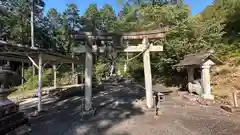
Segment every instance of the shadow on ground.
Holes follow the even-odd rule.
[[[93,107],[97,108],[96,116],[92,117],[89,116],[85,117],[82,116],[83,104],[84,91],[79,89],[79,90],[59,101],[45,104],[44,107],[47,111],[40,116],[31,118],[30,120],[32,127],[32,131],[28,134],[33,135],[75,135],[79,134],[83,135],[100,134],[104,134],[113,126],[133,116],[142,115],[143,113],[141,108],[134,106],[133,102],[143,98],[145,94],[144,90],[132,84],[119,83],[115,84],[112,82],[108,82],[110,83],[106,83],[100,87],[95,88],[93,91]],[[27,114],[32,112],[37,109],[34,107],[26,108],[22,110]],[[117,133],[114,135],[128,135],[129,133],[124,132],[122,133]]]

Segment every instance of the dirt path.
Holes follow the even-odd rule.
[[[99,113],[96,117],[88,121],[84,124],[80,121],[74,123],[72,127],[64,135],[96,135],[100,134],[107,135],[236,135],[240,134],[240,123],[239,116],[235,116],[227,113],[223,111],[217,107],[208,107],[192,105],[185,105],[178,99],[174,99],[174,101],[168,101],[163,104],[162,111],[162,115],[155,117],[153,113],[149,112],[145,112],[144,114],[132,115],[131,112],[126,111],[121,113],[122,109],[119,105],[119,109],[105,108],[103,112]],[[129,116],[123,116],[123,119],[119,119],[119,116],[114,116],[117,119],[111,118],[112,112],[118,115],[126,114]]]
[[[81,120],[80,111],[81,106],[80,101],[81,97],[72,97],[55,104],[51,108],[49,104],[49,113],[42,117],[32,120],[33,123],[31,135],[109,135],[236,135],[240,134],[240,121],[239,116],[225,112],[218,107],[209,107],[197,105],[191,105],[184,102],[177,98],[173,98],[167,101],[162,104],[162,114],[156,118],[152,112],[147,112],[142,110],[141,105],[140,105],[132,101],[141,99],[144,95],[144,92],[132,86],[130,87],[126,85],[115,85],[109,84],[104,88],[106,89],[105,93],[98,93],[93,100],[95,106],[100,107],[96,116],[85,120]]]

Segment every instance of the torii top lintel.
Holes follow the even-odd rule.
[[[147,38],[150,39],[155,39],[162,38],[164,37],[166,32],[168,31],[168,27],[163,28],[149,31],[134,32],[124,33],[103,33],[99,32],[95,33],[89,32],[80,32],[79,34],[75,34],[74,37],[75,39],[79,40],[94,39],[107,40],[111,40],[117,37],[118,38],[126,40],[131,40]]]

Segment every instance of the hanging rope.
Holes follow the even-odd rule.
[[[135,59],[145,52],[150,46],[150,44],[148,44],[144,50],[135,56],[129,59],[124,61],[119,61],[122,62],[126,63]],[[87,49],[91,52],[93,51],[92,48],[88,47]],[[113,59],[113,58],[109,60],[107,61],[114,61],[117,59]],[[99,56],[96,54],[95,54],[95,55]]]
[[[144,53],[150,46],[150,44],[148,44],[144,50],[138,54],[133,57],[129,59],[124,61],[119,61],[121,62],[125,62],[126,63],[135,59]]]
[[[145,49],[138,54],[133,57],[130,59],[128,59],[124,61],[120,61],[120,62],[124,62],[125,64],[126,65],[124,65],[126,69],[123,70],[128,70],[127,69],[127,64],[125,63],[127,63],[137,58],[141,55],[148,49],[149,49],[150,45],[151,44],[148,44]],[[110,77],[113,69],[113,68],[111,64],[110,75]],[[116,59],[112,59],[108,61],[114,62],[112,61],[116,61]],[[126,72],[127,71],[125,71],[125,72]]]

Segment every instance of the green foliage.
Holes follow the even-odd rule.
[[[105,4],[107,5],[104,5],[102,9],[101,8],[99,12],[100,16],[99,14],[100,18],[100,30],[104,32],[114,32],[116,28],[116,22],[117,18],[114,12],[114,10],[111,5]]]
[[[30,72],[26,72],[26,76],[25,76],[27,80],[24,84],[18,87],[18,90],[22,91],[29,90],[33,90],[37,88],[38,86],[38,76],[33,76],[29,74],[33,71],[31,69],[30,71],[30,67],[27,71],[28,71]],[[51,69],[46,69],[48,70],[44,70],[42,76],[42,87],[48,86],[52,86],[53,84],[53,70]]]
[[[224,26],[224,33],[225,31],[224,39],[224,43],[229,44],[233,44],[237,42],[239,42],[239,36],[240,28],[239,26],[240,20],[238,16],[240,15],[240,1],[238,0],[215,0],[215,2],[204,10],[199,16],[202,20],[208,20],[214,18],[217,20],[215,21],[221,21]]]
[[[38,85],[38,75],[32,76],[32,67],[30,67],[24,71],[24,77],[26,81],[23,85],[19,86],[18,89],[20,91],[24,91],[33,90],[37,89]],[[70,85],[72,80],[72,75],[70,71],[71,71],[70,67],[65,66],[64,68],[60,68],[59,71],[58,73],[57,71],[57,84],[58,86],[65,85]],[[53,85],[53,69],[49,68],[43,71],[42,78],[42,87],[52,87]]]
[[[149,5],[151,6],[146,6],[141,9],[140,12],[140,17],[139,19],[141,20],[139,25],[147,29],[152,29],[167,26],[175,26],[177,25],[188,17],[190,12],[189,11],[188,6],[184,6],[183,8],[177,8],[177,6],[175,5],[166,5],[162,6],[158,5],[153,6]]]
[[[139,58],[128,63],[128,74],[134,78],[136,80],[134,81],[143,82],[144,80],[144,75],[143,60],[141,56],[140,58]]]
[[[112,6],[107,4],[100,9],[98,9],[96,4],[90,4],[82,16],[80,16],[78,7],[74,4],[68,4],[62,14],[55,9],[50,9],[45,16],[43,8],[39,8],[39,4],[44,7],[44,2],[41,0],[35,2],[35,34],[36,46],[53,50],[65,54],[71,55],[73,46],[77,46],[80,44],[71,37],[75,34],[81,31],[99,32],[97,31],[108,32],[123,32],[147,30],[156,29],[167,26],[169,30],[165,38],[158,40],[154,40],[155,44],[162,44],[165,50],[160,54],[152,55],[152,64],[154,79],[170,85],[176,84],[176,82],[180,82],[186,80],[186,74],[184,70],[178,71],[174,66],[186,55],[190,53],[206,51],[213,49],[220,58],[227,59],[230,57],[240,57],[240,51],[239,37],[240,29],[240,0],[216,0],[201,13],[195,16],[190,15],[189,7],[184,4],[182,0],[129,0],[120,2],[122,8],[118,14],[116,15]],[[0,17],[0,33],[7,33],[8,39],[18,43],[26,44],[30,44],[30,16],[31,2],[28,0],[6,0],[0,2],[6,9],[8,16],[1,12]],[[140,57],[128,63],[129,70],[123,76],[132,76],[143,82],[143,71],[142,58]],[[95,71],[95,76],[99,84],[105,76],[109,69],[106,58],[100,57],[96,60]],[[26,72],[25,78],[27,81],[21,89],[35,89],[37,86],[37,76],[31,77],[32,72],[30,68]],[[43,82],[44,86],[51,85],[52,73],[50,70],[44,71]],[[68,68],[60,70],[58,74],[59,78],[64,78],[59,80],[60,83],[67,82],[66,76],[71,76],[70,72],[65,72]],[[117,67],[123,74],[124,58],[119,58]]]
[[[95,63],[94,67],[95,71],[95,77],[97,81],[98,84],[101,84],[103,79],[105,78],[107,73],[109,70],[107,64],[100,61],[96,62],[98,63]]]
[[[96,30],[100,28],[100,20],[99,22],[100,17],[99,12],[97,8],[97,5],[95,4],[90,4],[88,8],[86,10],[83,16],[83,18],[86,22],[85,24],[86,28],[85,28],[87,31],[96,32]]]
[[[171,85],[174,83],[183,81],[186,75],[184,71],[179,73],[173,66],[178,63],[180,59],[182,59],[184,55],[191,53],[202,51],[206,51],[210,49],[216,49],[219,47],[222,35],[223,35],[221,22],[215,22],[215,20],[199,21],[198,17],[190,17],[189,11],[187,6],[183,6],[180,8],[175,5],[149,5],[140,9],[140,15],[135,23],[136,25],[134,29],[140,30],[143,29],[153,29],[166,26],[171,27],[165,39],[161,41],[156,41],[155,45],[156,44],[162,44],[164,47],[164,52],[160,55],[152,56],[152,66],[154,74],[155,80],[160,79],[161,82]],[[131,69],[131,75],[138,79],[143,78],[143,72],[142,63],[143,62],[139,61],[139,67],[135,62],[137,61],[133,61],[134,65]]]
[[[24,79],[27,80],[33,76],[33,71],[32,67],[30,67],[24,70]]]

